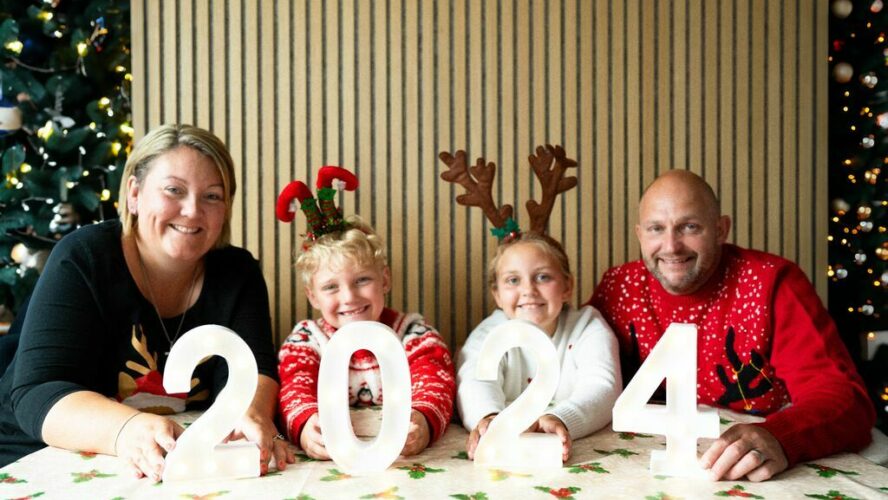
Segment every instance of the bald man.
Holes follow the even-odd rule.
[[[694,323],[698,328],[698,351],[697,402],[766,417],[762,424],[737,424],[725,432],[700,458],[714,480],[765,480],[798,463],[843,451],[858,451],[870,443],[875,414],[864,385],[838,335],[837,329],[802,270],[779,256],[726,244],[732,220],[721,213],[716,195],[702,178],[686,170],[666,171],[648,187],[642,197],[636,231],[643,258],[608,270],[588,303],[600,310],[619,337],[625,382],[631,378],[632,367],[639,367],[671,322]]]

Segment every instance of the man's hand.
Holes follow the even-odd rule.
[[[411,413],[408,435],[404,446],[401,453],[404,456],[410,456],[418,454],[426,448],[430,441],[430,430],[429,425],[424,415],[420,412],[414,409]]]
[[[310,457],[319,460],[330,460],[330,457],[325,447],[324,440],[320,429],[318,413],[314,413],[305,423],[300,434],[299,442],[300,446],[306,453]]]
[[[466,443],[466,447],[468,458],[474,460],[474,454],[481,436],[485,433],[490,423],[498,414],[494,413],[486,416],[480,420],[476,427],[471,432]]]
[[[781,445],[772,434],[763,428],[752,424],[737,424],[726,431],[708,449],[701,458],[701,466],[705,469],[709,469],[711,479],[715,481],[724,480],[734,481],[744,477],[753,482],[764,481],[785,470],[789,464]]]

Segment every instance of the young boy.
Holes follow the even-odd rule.
[[[309,302],[322,314],[320,319],[299,321],[279,351],[279,372],[281,383],[279,406],[290,440],[300,446],[312,458],[329,460],[319,424],[317,398],[318,372],[325,345],[340,327],[354,321],[376,321],[391,327],[396,333],[406,352],[412,380],[412,408],[410,429],[402,454],[408,456],[417,454],[442,435],[452,415],[455,390],[454,366],[447,346],[435,329],[425,323],[420,315],[401,313],[385,307],[385,295],[392,287],[384,244],[371,228],[356,218],[345,222],[343,230],[330,232],[310,242],[299,256],[296,265],[301,275]],[[354,406],[381,405],[383,398],[380,369],[374,356],[369,351],[359,350],[352,356],[349,367],[349,403]]]

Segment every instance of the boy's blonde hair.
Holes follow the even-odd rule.
[[[554,259],[558,263],[560,270],[566,279],[572,282],[573,278],[570,268],[569,260],[561,244],[557,241],[547,235],[531,231],[519,233],[516,237],[501,244],[497,247],[495,255],[490,261],[487,268],[488,274],[488,285],[491,290],[497,290],[497,268],[500,260],[507,249],[519,244],[530,244],[535,246]]]
[[[355,215],[346,219],[347,225],[347,230],[325,234],[313,242],[297,257],[296,267],[305,286],[311,286],[313,276],[322,263],[343,267],[346,263],[363,267],[374,267],[381,272],[387,267],[387,254],[385,246],[381,238],[375,232],[372,227]]]

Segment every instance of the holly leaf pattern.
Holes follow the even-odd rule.
[[[290,497],[283,499],[286,500],[316,500],[312,496],[305,494],[301,494],[297,497]]]
[[[683,500],[683,497],[675,497],[663,492],[659,492],[655,495],[646,496],[644,500]]]
[[[545,492],[552,496],[556,498],[568,500],[574,500],[575,498],[573,495],[581,490],[581,488],[573,486],[568,487],[564,487],[556,489],[548,486],[535,486],[534,489]]]
[[[322,481],[335,481],[347,479],[353,477],[340,471],[334,468],[335,469],[328,469],[329,475],[325,476],[320,479]]]
[[[624,458],[627,458],[633,455],[638,455],[638,453],[629,450],[624,448],[617,448],[612,450],[596,449],[593,450],[604,455],[612,455],[616,454]]]
[[[620,432],[618,435],[619,439],[624,440],[633,440],[636,438],[650,438],[654,437],[653,435],[631,432]]]
[[[848,496],[842,493],[837,490],[830,490],[825,494],[805,494],[806,498],[807,497],[825,500],[861,500],[854,497]]]
[[[358,498],[363,499],[377,499],[398,500],[402,500],[405,498],[400,496],[396,495],[399,487],[395,486],[381,492],[368,494],[362,496]]]
[[[611,472],[607,470],[600,465],[599,462],[588,462],[590,463],[579,464],[573,465],[568,468],[568,472],[574,474],[579,474],[588,472],[605,473]]]
[[[205,495],[195,494],[182,494],[181,496],[188,499],[193,500],[211,500],[219,497],[229,493],[231,491],[225,490],[221,490],[219,491],[210,493]]]
[[[831,478],[839,474],[851,476],[852,475],[859,475],[857,472],[838,469],[823,465],[814,463],[809,463],[804,465],[816,470],[818,476],[826,478]]]
[[[763,499],[763,496],[753,494],[749,492],[746,492],[745,488],[741,485],[735,485],[730,489],[717,492],[714,496],[731,497],[750,498],[759,499]]]
[[[469,460],[469,458],[466,451],[461,451],[456,454],[450,457],[450,458],[454,459],[458,459]]]
[[[473,494],[455,494],[449,496],[458,500],[490,500],[485,492],[477,492]]]
[[[46,493],[41,491],[42,492],[36,492],[27,496],[23,497],[18,497],[8,499],[10,500],[30,500],[44,495]]]
[[[314,462],[318,461],[318,460],[308,456],[307,454],[301,453],[296,453],[296,457],[299,461],[300,462]]]
[[[438,473],[446,471],[443,468],[439,469],[428,467],[421,463],[414,463],[410,466],[406,466],[398,467],[398,470],[404,470],[408,471],[408,475],[413,479],[421,479],[425,477],[428,473]]]
[[[499,469],[489,469],[489,477],[491,481],[501,481],[507,479],[511,477],[531,477],[531,474],[526,474],[507,471]]]
[[[26,483],[26,480],[17,478],[7,473],[0,473],[0,483],[7,484],[15,484]]]
[[[90,470],[92,471],[86,472],[72,472],[71,474],[74,478],[73,482],[78,483],[87,482],[97,478],[104,478],[113,477],[117,474],[112,474],[102,473],[95,469]]]

